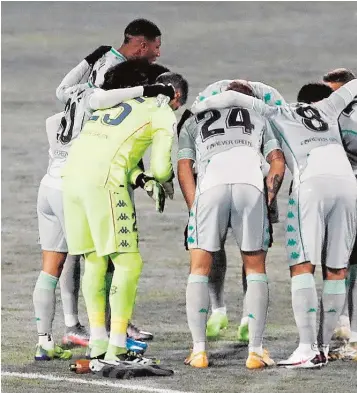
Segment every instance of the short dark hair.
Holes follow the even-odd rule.
[[[332,92],[333,92],[332,88],[325,84],[321,82],[317,82],[315,83],[309,83],[304,85],[300,90],[297,97],[297,101],[303,103],[305,103],[309,104],[320,101],[325,98],[329,97]]]
[[[146,19],[136,19],[131,22],[127,26],[124,31],[124,43],[128,43],[131,36],[144,36],[148,41],[153,41],[159,36],[161,36],[161,32],[156,24]]]
[[[156,82],[159,83],[167,84],[171,83],[175,89],[176,90],[180,90],[181,94],[179,101],[181,105],[183,105],[187,102],[188,94],[188,82],[183,77],[183,76],[177,73],[169,72],[167,72],[162,74],[157,78]]]
[[[348,69],[344,68],[339,68],[325,74],[323,77],[323,81],[325,82],[340,83],[346,83],[356,78],[356,77],[352,71]]]
[[[123,88],[155,83],[158,76],[165,72],[169,71],[169,69],[159,64],[150,64],[148,60],[144,58],[135,58],[118,64],[109,69],[104,76],[104,82],[101,89],[107,90]]]
[[[245,94],[251,96],[253,96],[253,92],[252,89],[247,82],[243,82],[236,80],[234,81],[232,81],[228,86],[226,90],[231,90]]]

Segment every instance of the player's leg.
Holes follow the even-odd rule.
[[[56,345],[52,336],[52,325],[55,313],[55,309],[56,299],[55,292],[57,285],[67,253],[67,244],[65,238],[64,232],[59,219],[54,210],[54,206],[59,205],[60,210],[62,207],[62,195],[61,191],[47,187],[41,184],[39,189],[37,207],[40,240],[42,251],[42,270],[39,275],[33,293],[33,301],[35,313],[38,335],[38,343],[36,349],[35,360],[49,360],[55,358],[67,359],[71,357],[71,351],[64,351]]]
[[[239,327],[238,326],[237,337],[239,342],[246,344],[248,344],[249,340],[249,319],[247,311],[246,299],[247,285],[247,280],[245,268],[243,263],[242,268],[242,280],[243,296],[243,300],[242,315]],[[243,261],[243,257],[242,255],[242,259]]]
[[[208,284],[210,301],[212,309],[212,313],[207,323],[207,330],[206,332],[207,338],[216,338],[222,329],[226,329],[228,325],[227,310],[224,301],[224,283],[227,265],[226,255],[223,242],[221,250],[213,253],[213,262]]]
[[[80,324],[78,316],[78,303],[80,284],[80,255],[74,256],[68,254],[59,280],[60,284],[62,304],[66,329],[65,334],[62,339],[62,343],[66,345],[73,346],[71,345],[87,346],[89,341],[89,334],[84,326]]]
[[[265,328],[269,298],[268,283],[265,266],[266,251],[270,243],[270,235],[268,227],[268,222],[267,209],[264,194],[254,187],[246,184],[237,184],[232,186],[232,203],[231,220],[232,230],[238,245],[240,247],[247,280],[246,304],[249,321],[249,355],[245,365],[250,369],[261,368],[273,365],[274,361],[269,356],[267,351],[263,350],[263,336]]]
[[[107,351],[108,343],[108,336],[105,324],[105,312],[106,300],[105,293],[106,287],[105,276],[108,264],[108,257],[104,256],[99,256],[95,251],[84,254],[85,262],[85,267],[82,282],[82,291],[86,306],[89,321],[90,331],[90,358],[103,357]]]
[[[221,185],[209,189],[202,194],[197,196],[191,209],[188,227],[188,246],[190,250],[191,267],[186,290],[186,310],[188,322],[192,337],[193,343],[193,349],[191,354],[185,361],[186,364],[199,368],[204,368],[208,366],[208,361],[206,353],[206,327],[209,302],[208,277],[210,273],[212,262],[212,253],[221,249],[222,242],[226,235],[228,225],[230,209],[230,188],[226,185]]]
[[[289,368],[310,368],[321,367],[322,363],[317,345],[317,336],[316,331],[318,302],[314,274],[315,266],[309,261],[313,254],[321,254],[324,233],[323,212],[323,198],[318,199],[320,192],[312,187],[313,191],[309,191],[309,182],[305,182],[292,192],[289,198],[286,225],[286,248],[290,267],[292,307],[299,334],[299,346],[287,360],[281,361],[277,365]]]
[[[107,360],[117,360],[117,356],[123,355],[127,353],[126,340],[127,342],[127,329],[130,318],[131,319],[134,307],[137,287],[142,267],[142,260],[139,252],[132,252],[128,253],[119,253],[111,254],[110,257],[114,265],[114,273],[110,293],[111,319],[110,339],[108,349],[105,358]]]
[[[356,239],[354,249],[351,255],[350,262],[348,283],[348,295],[349,303],[350,319],[351,333],[349,343],[346,347],[346,350],[344,356],[345,359],[349,359],[357,361],[357,237]]]
[[[319,336],[319,342],[322,346],[325,356],[327,357],[330,342],[332,335],[344,306],[346,298],[346,288],[345,281],[349,259],[352,252],[356,234],[356,214],[357,186],[349,187],[349,182],[344,182],[335,180],[333,184],[334,188],[330,190],[330,195],[335,197],[333,204],[328,212],[328,219],[327,223],[328,229],[326,233],[326,259],[324,273],[324,281],[321,312],[321,318]]]

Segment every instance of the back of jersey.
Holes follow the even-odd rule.
[[[353,101],[349,104],[341,114],[339,118],[339,123],[341,131],[343,144],[345,149],[347,153],[348,158],[351,164],[355,175],[357,176],[357,95]]]
[[[263,177],[261,169],[262,161],[262,151],[263,139],[269,126],[266,120],[254,111],[235,107],[224,109],[213,109],[201,112],[187,121],[180,134],[179,145],[179,158],[195,158],[198,177],[198,187],[201,192],[218,184],[229,184],[244,183],[251,184],[263,191]],[[194,157],[190,156],[189,150],[194,151]],[[275,137],[270,133],[271,139]]]
[[[287,105],[279,109],[276,115],[271,118],[271,123],[275,133],[282,145],[287,165],[294,178],[295,185],[311,177],[320,176],[337,176],[350,177],[352,172],[343,148],[337,119],[337,115],[331,116],[327,115],[328,111],[324,106],[324,101],[314,104],[304,104],[300,103]]]
[[[147,148],[152,143],[153,133],[157,127],[153,124],[156,117],[160,119],[161,125],[168,118],[172,127],[175,116],[169,106],[160,108],[156,105],[156,98],[139,98],[126,101],[112,108],[96,111],[84,126],[80,136],[74,142],[62,175],[80,182],[113,189],[125,183],[128,172],[135,167]]]

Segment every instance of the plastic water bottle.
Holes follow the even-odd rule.
[[[91,371],[89,366],[90,362],[90,360],[88,359],[78,359],[80,360],[76,360],[75,363],[70,364],[70,371],[74,372],[77,374],[81,374],[90,373]]]

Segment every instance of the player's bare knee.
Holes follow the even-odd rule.
[[[346,278],[347,274],[347,269],[334,269],[332,268],[326,267],[325,275],[325,279],[328,280],[342,280]]]
[[[208,276],[210,273],[212,264],[213,256],[212,258],[212,253],[205,250],[199,249],[191,249],[190,251],[191,263],[190,274],[204,275]]]
[[[265,266],[266,252],[262,250],[258,250],[258,251],[247,252],[243,251],[241,253],[243,261],[244,268],[247,275],[249,274],[260,273],[265,273]]]
[[[67,253],[51,251],[47,251],[43,250],[42,255],[43,255],[42,268],[44,272],[56,277],[60,277],[67,255]]]
[[[314,274],[315,268],[315,266],[310,263],[312,262],[306,261],[308,262],[303,262],[303,263],[292,266],[290,266],[290,271],[291,277],[293,277],[302,274]]]

